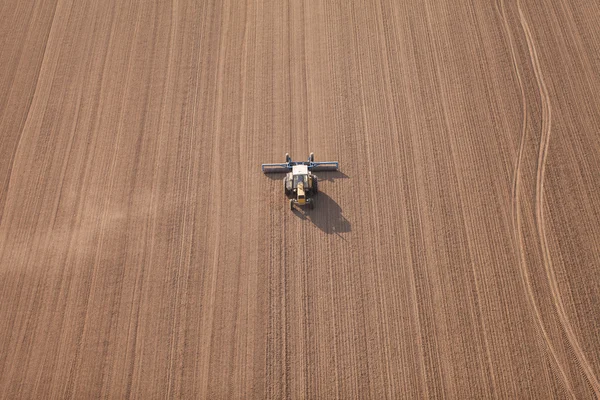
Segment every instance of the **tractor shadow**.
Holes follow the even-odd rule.
[[[307,208],[294,207],[293,213],[302,220],[308,220],[318,228],[328,234],[338,234],[352,231],[351,230],[351,223],[343,216],[341,207],[330,197],[325,192],[320,192],[314,197],[315,203],[315,208],[311,210]]]
[[[318,177],[319,181],[323,181],[334,182],[338,179],[345,179],[349,178],[349,176],[338,170],[339,171],[320,171],[315,173]]]

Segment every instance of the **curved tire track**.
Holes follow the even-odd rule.
[[[530,60],[534,73],[542,106],[542,125],[536,172],[535,197],[535,214],[536,226],[543,257],[543,262],[557,316],[578,364],[596,395],[600,397],[600,384],[580,345],[569,320],[561,297],[557,279],[553,267],[548,243],[543,209],[544,205],[544,178],[552,125],[552,109],[549,95],[540,65],[537,48],[529,25],[521,7],[520,1],[516,2],[519,15],[519,21],[525,37]],[[573,393],[570,385],[546,330],[539,310],[537,306],[525,260],[523,242],[521,232],[521,219],[519,202],[521,169],[523,160],[524,144],[526,136],[527,110],[526,99],[522,79],[517,62],[513,38],[509,28],[503,0],[501,0],[501,18],[508,36],[511,49],[511,58],[522,96],[523,108],[522,130],[514,174],[511,194],[513,221],[521,258],[521,263],[528,293],[544,338],[570,392]]]
[[[545,342],[564,382],[569,392],[574,396],[574,393],[567,376],[545,327],[542,319],[540,310],[536,302],[526,262],[525,255],[523,238],[521,232],[521,214],[519,201],[520,195],[521,177],[521,173],[525,141],[527,134],[527,100],[522,78],[519,67],[513,37],[507,20],[504,0],[499,0],[500,6],[496,3],[504,29],[507,35],[511,52],[511,58],[513,69],[516,75],[521,94],[522,110],[522,125],[518,152],[513,177],[511,199],[511,209],[513,224],[514,235],[519,255],[520,262],[519,265],[528,297],[542,335]]]

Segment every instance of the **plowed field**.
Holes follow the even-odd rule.
[[[592,398],[600,396],[600,6],[597,1],[311,0],[33,1],[4,0],[0,5],[0,397],[5,398],[375,398]],[[303,161],[312,150],[318,160],[339,160],[340,171],[321,173],[316,209],[290,211],[282,189],[282,175],[263,175],[260,163],[283,162],[285,153]]]

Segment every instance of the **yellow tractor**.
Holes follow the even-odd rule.
[[[318,177],[311,172],[316,170],[325,171],[337,170],[339,166],[338,161],[318,162],[314,162],[314,154],[310,153],[308,161],[302,162],[293,162],[291,158],[286,152],[286,163],[276,164],[262,164],[263,173],[286,172],[284,180],[284,192],[290,199],[289,201],[290,209],[294,209],[294,205],[302,206],[306,205],[313,210],[315,202],[314,197],[318,192]]]
[[[309,209],[314,209],[314,201],[313,197],[318,193],[318,177],[310,172],[306,165],[296,165],[292,167],[292,172],[287,173],[284,179],[284,189],[285,193],[289,198],[290,209],[293,209],[295,203],[301,206],[308,205]]]

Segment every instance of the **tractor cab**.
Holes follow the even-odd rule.
[[[302,205],[307,205],[312,209],[314,205],[312,196],[314,196],[318,190],[316,186],[317,182],[317,177],[310,172],[307,164],[300,164],[291,166],[292,171],[287,174],[284,180],[284,187],[286,195],[290,198],[290,206],[292,209],[294,204]]]
[[[296,193],[297,197],[296,202],[300,205],[304,205],[306,202],[306,197],[308,189],[310,186],[308,180],[308,167],[305,165],[296,165],[298,166],[293,166],[292,170],[293,182],[292,186]]]
[[[307,179],[307,176],[305,175],[296,175],[294,176],[293,177],[293,187],[296,188],[298,187],[298,184],[303,183],[305,183]]]
[[[298,165],[292,167],[293,185],[293,189],[297,189],[300,183],[301,184],[305,187],[308,183],[308,167],[305,165]]]

